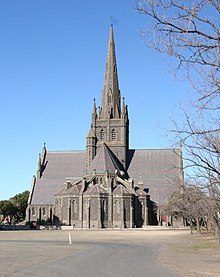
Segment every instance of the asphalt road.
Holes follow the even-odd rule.
[[[51,260],[45,260],[45,262],[29,267],[24,268],[11,275],[14,277],[35,276],[42,277],[46,276],[61,277],[71,276],[90,277],[100,277],[119,276],[134,277],[138,276],[155,277],[176,277],[180,276],[164,267],[158,262],[157,257],[160,251],[160,245],[153,243],[145,243],[147,244],[132,242],[103,242],[99,240],[95,241],[73,241],[71,245],[67,246],[73,248],[77,247],[80,251],[73,251],[60,258],[57,257]],[[43,243],[48,245],[48,247],[53,246],[58,242],[52,241]],[[42,242],[35,241],[38,248]]]

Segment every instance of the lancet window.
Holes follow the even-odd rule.
[[[116,139],[116,130],[114,128],[111,132],[111,137],[114,142]]]
[[[104,140],[105,136],[104,130],[102,129],[101,128],[100,135],[100,139],[103,140]]]

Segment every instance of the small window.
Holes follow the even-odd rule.
[[[117,73],[116,64],[114,64],[114,73]]]
[[[115,200],[115,211],[118,215],[120,212],[120,205],[119,200]]]
[[[73,200],[72,203],[72,213],[73,213],[77,212],[75,211],[76,207],[75,200]]]
[[[103,140],[104,140],[105,134],[104,135],[104,131],[105,130],[101,129],[100,134],[100,139]]]
[[[46,208],[44,206],[42,210],[42,215],[45,216],[46,214]]]
[[[111,133],[112,140],[115,141],[116,139],[116,130],[114,128]]]
[[[35,208],[33,206],[32,211],[32,215],[35,215]]]

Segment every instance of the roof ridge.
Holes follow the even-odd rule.
[[[175,150],[179,150],[179,148],[130,148],[129,151],[133,151],[136,150],[134,151],[143,150],[147,150],[151,151],[158,150],[170,150],[174,151]]]
[[[47,151],[47,153],[84,153],[87,151],[85,150],[50,150],[52,151]]]

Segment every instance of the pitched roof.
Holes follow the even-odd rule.
[[[128,194],[126,195],[131,195],[131,194],[127,188],[121,184],[117,185],[114,189],[113,192],[114,196],[116,194],[123,195]]]
[[[181,164],[180,152],[176,149],[150,149],[136,150],[132,149],[134,150],[129,150],[128,154],[130,163],[128,167],[128,173],[131,179],[133,179],[137,186],[141,182],[144,188],[149,188],[149,194],[152,200],[157,202],[162,203],[166,200],[168,195],[174,190],[176,190],[178,181],[180,176]]]
[[[54,202],[54,195],[58,192],[64,187],[64,182],[66,182],[62,179],[37,179],[36,182],[33,193],[33,196],[31,202],[32,205],[38,205],[43,204],[47,205],[55,203]]]
[[[98,184],[94,185],[93,185],[87,189],[87,191],[83,194],[86,195],[96,195],[100,194],[107,193],[107,191],[102,185]]]
[[[73,151],[63,152],[47,152],[45,163],[45,167],[41,178],[36,180],[36,183],[34,187],[33,194],[31,202],[32,205],[43,204],[54,204],[54,195],[60,192],[64,189],[66,178],[70,177],[72,181],[76,182],[80,180],[84,174],[85,156],[86,155],[85,151]]]
[[[82,180],[81,180],[77,182],[70,187],[71,188],[66,189],[66,187],[56,194],[55,195],[55,196],[68,195],[72,195],[70,196],[76,195],[78,196],[79,195],[83,185]]]
[[[129,150],[128,155],[129,160],[128,173],[131,179],[133,179],[137,187],[139,182],[143,182],[143,187],[149,188],[149,194],[152,200],[157,202],[162,203],[173,190],[176,189],[176,184],[174,181],[178,179],[180,174],[181,162],[178,149],[175,151],[171,149],[145,149],[141,150]],[[65,181],[69,177],[76,182],[82,179],[84,175],[85,155],[86,155],[85,151],[72,151],[70,152],[47,152],[45,163],[46,163],[45,169],[41,178],[36,180],[36,185],[35,183],[31,204],[54,204],[54,195],[61,191],[64,187]],[[90,167],[91,172],[94,168],[97,173],[103,173],[107,170],[111,173],[115,173],[115,170],[121,170],[117,159],[111,151],[105,144],[100,149],[93,161]]]
[[[42,174],[42,178],[48,178],[65,179],[69,177],[78,177],[80,180],[84,173],[85,163],[85,155],[86,155],[85,151],[52,151],[47,153],[45,161],[45,168]]]
[[[95,138],[95,136],[94,132],[92,128],[90,128],[89,133],[88,132],[87,137],[94,138]]]
[[[91,173],[95,170],[96,173],[99,174],[104,174],[106,171],[113,174],[117,171],[121,171],[122,169],[122,165],[121,167],[120,163],[116,157],[113,153],[108,147],[105,143],[103,143],[100,148],[97,154],[93,160],[87,171],[90,173]]]

